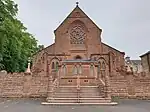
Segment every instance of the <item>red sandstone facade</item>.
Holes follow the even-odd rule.
[[[117,50],[102,42],[101,33],[102,35],[102,30],[77,6],[69,15],[64,21],[55,31],[55,43],[49,46],[41,51],[37,54],[35,56],[33,64],[32,72],[43,71],[45,72],[45,75],[51,75],[55,73],[55,69],[61,69],[60,77],[61,76],[76,76],[74,72],[77,70],[78,72],[81,68],[80,73],[81,71],[81,76],[90,76],[97,77],[101,75],[102,74],[98,74],[98,73],[102,67],[107,68],[106,72],[108,72],[109,76],[115,76],[116,74],[116,68],[121,67],[119,66],[124,66],[124,57],[125,53]],[[95,74],[91,74],[91,68],[94,64],[93,68],[95,71]],[[63,66],[66,72],[65,74],[62,72]],[[80,65],[80,67],[76,66]]]
[[[146,98],[150,98],[150,80],[149,73],[145,74],[145,73],[136,74],[136,75],[131,72],[128,74],[124,68],[124,57],[125,53],[117,50],[102,42],[102,38],[101,37],[102,31],[77,5],[75,8],[64,21],[55,31],[55,43],[49,46],[37,53],[34,57],[32,69],[32,74],[26,74],[24,73],[20,74],[16,74],[0,75],[0,97],[46,97],[48,102],[77,102],[97,102],[111,102],[111,96],[128,97],[134,98],[139,97]],[[69,97],[70,99],[65,100]]]

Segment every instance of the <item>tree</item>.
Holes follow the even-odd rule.
[[[25,71],[27,63],[28,57],[32,56],[32,54],[36,52],[38,49],[37,45],[37,41],[31,34],[27,32],[27,28],[22,24],[20,20],[18,20],[16,16],[18,11],[17,4],[13,3],[15,2],[11,0],[0,0],[0,70],[4,69],[9,72],[20,72]]]
[[[39,51],[44,49],[44,45],[38,45],[38,51]]]

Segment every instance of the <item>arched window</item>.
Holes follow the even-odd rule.
[[[53,59],[51,63],[51,68],[53,72],[58,70],[59,64],[59,60],[57,59]]]
[[[66,69],[67,69],[65,64],[64,66],[63,64],[63,74],[66,75]]]
[[[80,65],[78,69],[80,75],[81,73],[82,75],[82,66]]]
[[[60,63],[56,62],[56,69],[58,69],[59,64]]]
[[[100,57],[98,64],[98,77],[102,79],[102,80],[106,80],[103,78],[105,78],[106,70],[106,65],[107,67],[105,59],[101,58]]]
[[[55,69],[55,63],[53,61],[52,64],[51,68],[54,69]]]
[[[105,70],[106,68],[104,60],[102,63],[102,69]]]
[[[76,75],[77,75],[78,72],[77,67],[78,66],[74,66],[73,69],[73,74]]]
[[[77,60],[81,60],[82,58],[82,57],[78,55],[74,58]]]

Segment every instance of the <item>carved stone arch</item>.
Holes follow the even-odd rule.
[[[47,53],[45,50],[41,55],[42,64],[43,63],[44,63],[46,59]]]
[[[54,57],[50,59],[50,63],[54,60],[58,60],[60,62],[62,60],[57,57]]]
[[[106,70],[106,63],[103,61],[101,65],[102,65],[101,68],[105,70]]]
[[[98,62],[104,62],[107,66],[108,64],[105,58],[101,57],[99,57],[98,60]]]
[[[70,26],[69,29],[70,44],[85,44],[86,39],[87,35],[87,29],[85,25],[82,21],[78,20],[74,21],[73,21]]]
[[[59,66],[60,62],[60,59],[56,57],[52,58],[50,61],[51,69],[53,70],[57,70]]]
[[[98,77],[102,79],[103,80],[105,80],[107,68],[109,67],[107,67],[108,65],[106,61],[103,57],[100,57],[98,60],[99,67],[98,68]]]

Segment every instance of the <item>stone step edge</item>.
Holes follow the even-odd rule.
[[[56,97],[61,98],[72,98],[76,97],[77,99],[77,97],[84,98],[106,98],[104,96],[96,95],[91,96],[87,95],[73,95],[72,93],[72,96],[59,96],[59,94],[55,94],[54,97],[55,99],[55,97],[58,98]]]
[[[45,102],[40,103],[43,105],[63,105],[61,106],[66,105],[100,105],[113,106],[118,105],[118,103],[117,102],[103,103],[53,103]]]
[[[58,99],[63,100],[74,100],[79,99],[83,100],[81,99],[85,100],[83,99],[88,100],[112,100],[109,98],[87,98],[89,97],[85,98],[87,97],[81,98],[71,98],[59,97],[61,98],[56,97],[54,98],[48,98],[46,99],[56,100],[60,100]]]
[[[80,86],[81,88],[85,88],[83,87],[88,88],[98,88],[98,86]],[[60,86],[58,87],[65,88],[73,88],[71,87],[76,88],[78,87],[76,86]]]

